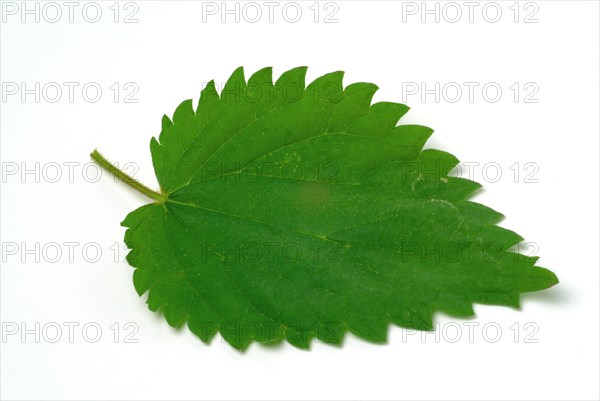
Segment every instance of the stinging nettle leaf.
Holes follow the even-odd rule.
[[[559,282],[553,272],[535,265],[537,259],[510,250],[523,239],[518,234],[496,225],[504,216],[489,208],[468,199],[481,185],[449,174],[459,161],[447,152],[423,148],[433,130],[420,125],[396,125],[409,107],[392,102],[371,103],[377,87],[367,82],[342,86],[343,72],[328,73],[305,86],[305,66],[285,72],[273,84],[271,67],[258,71],[246,81],[242,67],[234,71],[219,94],[212,80],[202,91],[195,110],[191,100],[183,101],[171,118],[163,116],[161,134],[150,142],[152,161],[161,191],[153,191],[119,171],[95,150],[91,158],[155,201],[130,213],[121,224],[126,227],[125,242],[131,250],[126,260],[134,267],[133,283],[139,295],[148,294],[149,309],[162,312],[172,327],[185,325],[206,343],[218,333],[236,349],[245,349],[251,342],[274,343],[285,340],[299,348],[309,348],[312,339],[340,345],[347,331],[374,343],[386,342],[389,324],[428,331],[433,328],[432,316],[438,311],[457,317],[473,316],[473,303],[519,307],[520,293],[546,289]]]

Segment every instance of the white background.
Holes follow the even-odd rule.
[[[48,8],[37,24],[32,14],[22,23],[20,1],[16,16],[5,10],[1,30],[1,158],[2,162],[1,219],[2,264],[1,271],[1,399],[345,399],[599,399],[599,355],[598,164],[599,142],[599,3],[594,1],[536,1],[532,5],[498,2],[503,16],[493,24],[494,10],[479,3],[469,23],[468,7],[458,1],[463,18],[451,24],[456,12],[439,2],[440,22],[431,14],[421,22],[421,1],[414,16],[403,2],[337,1],[336,23],[324,23],[324,3],[316,24],[311,2],[301,2],[302,16],[297,24],[284,20],[281,3],[270,23],[264,4],[262,20],[256,23],[204,14],[202,2],[137,1],[136,23],[123,23],[124,16],[136,8],[121,6],[117,24],[110,2],[101,2],[102,17],[96,24],[84,20],[80,2],[71,24],[61,1],[62,19],[51,24],[55,10]],[[561,284],[545,292],[522,296],[522,310],[477,305],[477,317],[467,322],[438,315],[438,339],[391,328],[388,345],[372,345],[349,335],[341,349],[316,343],[308,353],[286,345],[267,347],[254,345],[241,354],[217,338],[207,347],[186,329],[177,331],[148,309],[131,284],[132,269],[116,256],[124,258],[122,218],[147,201],[107,175],[94,183],[95,167],[86,167],[90,151],[97,147],[113,161],[138,165],[137,178],[155,187],[148,144],[151,136],[159,134],[161,114],[171,114],[182,99],[197,98],[203,84],[212,78],[221,83],[241,64],[249,75],[263,66],[274,66],[275,78],[289,68],[307,64],[309,80],[336,69],[346,71],[345,82],[370,81],[381,87],[374,100],[405,101],[412,109],[402,122],[424,124],[437,129],[427,146],[448,150],[465,162],[481,162],[473,177],[487,188],[474,199],[506,214],[502,225],[518,232],[533,244],[524,251],[542,256],[538,264],[555,270]],[[471,103],[465,85],[462,98],[454,104],[449,91],[436,102],[435,96],[406,95],[411,82],[431,87],[475,82],[479,85]],[[34,88],[37,81],[43,86],[54,81],[63,87],[62,99],[53,104],[54,92],[26,95],[9,95],[10,82]],[[81,88],[92,81],[104,90],[95,104],[82,97]],[[483,97],[481,88],[489,82],[501,87],[502,95],[496,103]],[[123,102],[127,82],[137,84],[136,103]],[[81,327],[92,324],[87,337],[95,337],[93,326],[103,329],[98,343],[87,342]],[[63,82],[77,82],[72,103]],[[110,87],[117,81],[122,90],[116,104]],[[124,336],[137,326],[136,343],[125,342]],[[103,256],[96,263],[85,261],[100,247]],[[69,260],[67,242],[77,242],[73,261]],[[23,248],[34,249],[39,242],[39,262]],[[56,326],[62,327],[62,338],[52,344]],[[516,81],[521,88],[516,103],[511,87]],[[66,324],[77,323],[71,343]],[[21,174],[23,169],[37,169],[40,176]],[[63,256],[53,264],[56,248],[58,243]],[[21,338],[23,322],[33,333]],[[525,17],[534,11],[534,23],[524,23]],[[532,88],[540,89],[533,97],[523,101]],[[58,163],[62,177],[53,184]],[[73,179],[69,180],[68,162],[73,163]],[[35,323],[40,323],[38,343],[35,337]],[[499,166],[502,176],[496,180],[494,169]],[[481,174],[486,162],[494,167]],[[116,322],[120,336],[115,343]]]

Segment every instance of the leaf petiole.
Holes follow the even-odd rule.
[[[160,203],[164,203],[167,199],[167,194],[162,192],[155,191],[149,188],[119,169],[102,155],[98,150],[94,150],[90,155],[92,159],[96,162],[103,168],[111,173],[120,180],[150,198],[155,200]]]

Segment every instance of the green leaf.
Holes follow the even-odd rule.
[[[510,250],[523,239],[517,234],[496,225],[503,216],[486,206],[467,200],[481,185],[466,179],[448,176],[459,160],[444,151],[422,148],[433,130],[419,125],[396,125],[409,107],[389,102],[370,104],[377,87],[369,82],[342,86],[343,72],[328,73],[305,86],[305,66],[286,72],[273,84],[270,67],[258,71],[246,81],[241,67],[234,72],[219,95],[212,80],[202,92],[195,111],[191,99],[180,104],[171,119],[163,117],[161,135],[151,140],[151,154],[161,192],[152,191],[131,178],[124,180],[156,201],[131,212],[121,224],[128,227],[124,240],[131,250],[127,259],[135,269],[133,281],[138,294],[148,293],[148,308],[162,312],[171,327],[186,325],[206,343],[218,333],[235,348],[244,349],[252,342],[269,343],[284,341],[306,349],[314,339],[338,345],[348,331],[371,342],[385,343],[389,324],[431,331],[436,310],[457,317],[473,316],[473,303],[519,307],[519,294],[553,287],[558,281],[553,272],[535,265],[537,259]],[[109,170],[115,169],[96,151],[91,156]]]

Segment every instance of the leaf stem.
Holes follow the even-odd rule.
[[[94,150],[90,155],[93,160],[106,170],[113,174],[117,178],[128,185],[150,198],[160,203],[167,201],[167,194],[155,191],[147,187],[122,171],[104,157],[98,150]]]

